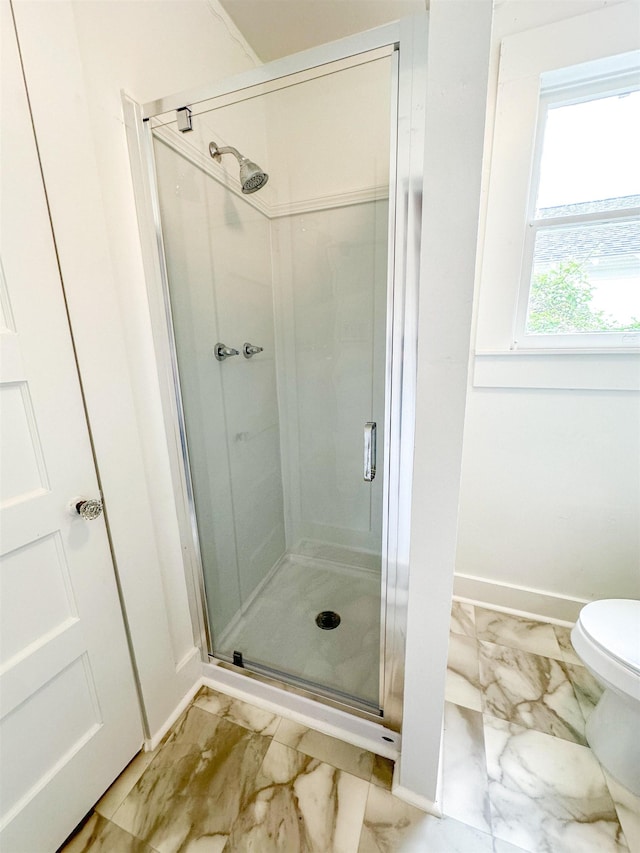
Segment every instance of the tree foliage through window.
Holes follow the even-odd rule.
[[[640,330],[640,318],[635,317],[627,324],[620,324],[610,315],[591,306],[595,287],[590,283],[585,267],[579,261],[567,260],[533,276],[529,301],[529,311],[527,321],[527,333],[540,334],[555,334],[584,332]]]

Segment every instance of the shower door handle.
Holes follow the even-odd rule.
[[[370,482],[374,480],[376,472],[376,432],[377,426],[375,422],[366,422],[364,429],[364,480]]]

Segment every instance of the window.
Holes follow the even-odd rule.
[[[523,258],[522,278],[514,338],[515,348],[633,346],[640,342],[640,128],[640,70],[614,68],[629,62],[629,57],[620,57],[621,62],[607,62],[607,72],[598,74],[598,62],[542,75],[539,116]]]
[[[475,387],[550,388],[640,391],[640,332],[628,328],[640,314],[640,284],[638,280],[638,236],[640,151],[640,52],[639,48],[640,6],[636,1],[610,4],[603,8],[502,37],[494,101],[489,101],[491,159],[487,177],[484,238],[479,247],[480,270],[475,334],[474,383]],[[581,303],[570,323],[551,326],[544,301],[555,295],[559,299]]]

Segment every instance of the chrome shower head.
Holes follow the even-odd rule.
[[[250,194],[262,188],[268,180],[268,174],[263,171],[258,165],[242,155],[234,147],[218,147],[215,142],[210,142],[209,147],[209,152],[212,158],[219,162],[223,154],[228,153],[232,153],[238,161],[240,166],[240,181],[243,194]]]
[[[268,174],[261,170],[259,166],[250,160],[244,158],[240,163],[240,180],[242,187],[242,192],[248,194],[261,189],[268,180]]]

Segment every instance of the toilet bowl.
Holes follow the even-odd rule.
[[[640,601],[625,599],[593,601],[584,607],[571,633],[573,647],[585,666],[605,688],[599,702],[587,721],[586,730],[587,741],[598,759],[611,775],[635,794],[640,796]]]

